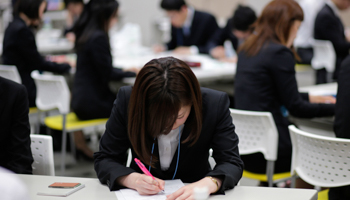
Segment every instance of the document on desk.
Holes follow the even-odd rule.
[[[116,191],[115,192],[116,195],[118,200],[165,200],[167,195],[171,194],[179,189],[184,186],[183,182],[179,179],[175,179],[177,180],[166,180],[165,183],[165,187],[164,192],[161,192],[155,195],[140,195],[136,190],[128,189],[123,189]]]

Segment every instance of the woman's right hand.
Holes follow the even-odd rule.
[[[131,174],[121,177],[117,179],[117,183],[126,187],[137,190],[140,195],[151,195],[156,194],[163,190],[164,190],[165,181],[161,180],[162,179],[154,178],[157,180],[153,180],[153,178],[147,175],[143,174],[135,173],[131,173]]]

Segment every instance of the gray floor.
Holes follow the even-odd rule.
[[[94,170],[94,166],[92,162],[85,161],[83,160],[79,160],[75,162],[73,158],[69,155],[68,154],[66,172],[64,176],[81,177],[89,177],[96,178],[96,174]],[[312,69],[307,67],[303,67],[302,69],[298,69],[297,72],[297,78],[298,86],[305,86],[312,85],[314,82],[314,73]],[[59,163],[60,165],[60,153],[55,153],[54,157],[55,159],[55,166],[56,176],[61,176],[60,168]],[[240,184],[246,186],[256,186],[258,183],[258,181],[250,179],[242,178]],[[223,86],[223,90],[228,90],[227,85]],[[98,147],[91,147],[96,149]],[[233,85],[232,87],[232,92],[233,90]]]

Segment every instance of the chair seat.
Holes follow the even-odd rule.
[[[328,200],[328,195],[329,189],[325,189],[327,190],[323,190],[319,192],[318,193],[318,200]]]
[[[30,107],[29,110],[29,114],[34,114],[38,112],[38,111],[37,107]]]
[[[244,170],[243,173],[243,177],[251,179],[261,180],[259,181],[267,182],[267,178],[266,174],[262,174],[254,173]],[[277,173],[273,175],[273,181],[287,179],[292,177],[290,173],[291,172],[286,172],[282,173]]]
[[[79,130],[83,128],[90,127],[90,126],[103,125],[107,123],[108,118],[97,119],[87,120],[79,120],[75,113],[71,112],[72,113],[67,114],[66,121],[66,130],[69,131]],[[50,116],[45,118],[45,122],[46,126],[52,129],[58,130],[62,130],[62,122],[63,116],[61,115],[57,115],[55,116]]]

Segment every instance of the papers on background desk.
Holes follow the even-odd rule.
[[[161,192],[155,195],[148,195],[150,196],[143,195],[137,194],[139,193],[135,190],[129,189],[123,189],[116,191],[115,192],[116,195],[118,200],[165,200],[167,195],[171,194],[179,189],[184,186],[183,182],[179,179],[175,180],[166,180],[165,183],[165,188],[164,192]]]

